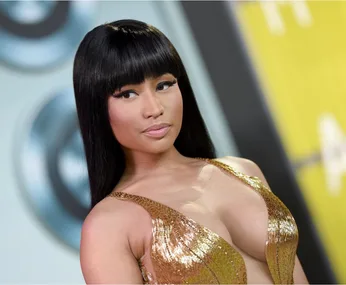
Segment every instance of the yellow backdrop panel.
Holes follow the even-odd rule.
[[[259,82],[285,149],[293,165],[296,165],[296,176],[304,197],[317,228],[339,282],[346,283],[346,176],[346,150],[345,146],[346,128],[346,1],[299,1],[289,3],[274,1],[252,2],[236,4],[235,13]]]

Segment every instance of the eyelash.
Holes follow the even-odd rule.
[[[171,87],[178,82],[177,81],[175,78],[174,80],[170,81],[166,81],[160,82],[157,86],[157,87],[161,87],[167,85],[168,85],[168,88],[166,90]],[[125,96],[130,94],[131,93],[135,93],[135,91],[133,90],[128,90],[123,92],[122,92],[116,95],[112,95],[116,98],[123,98],[127,99],[129,98],[125,98]],[[163,89],[162,91],[164,91]]]

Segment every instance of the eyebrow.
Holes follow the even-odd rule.
[[[136,87],[131,87],[133,86],[142,84],[144,81],[140,83],[132,83],[126,84],[122,86],[118,89],[116,89],[114,93],[119,93],[119,94],[125,91],[132,90]],[[158,80],[165,77],[171,77],[175,78],[174,74],[166,73],[161,75],[160,75],[156,77],[150,77],[147,79]],[[126,88],[126,90],[120,90],[124,88]]]

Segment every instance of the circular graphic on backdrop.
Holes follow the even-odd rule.
[[[53,233],[67,244],[75,249],[79,249],[81,227],[90,205],[90,197],[86,163],[84,153],[75,106],[74,96],[71,88],[58,93],[43,106],[33,118],[29,125],[27,134],[19,140],[22,142],[17,167],[21,176],[20,181],[28,194],[29,200],[34,207],[35,211]]]
[[[24,69],[37,69],[49,67],[68,58],[76,49],[79,43],[88,30],[94,14],[96,3],[91,1],[8,1],[4,2],[0,2],[0,60],[12,66]]]

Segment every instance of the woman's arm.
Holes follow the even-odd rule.
[[[80,252],[80,259],[83,276],[87,284],[143,284],[141,273],[136,259],[131,251],[126,232],[125,226],[126,220],[126,216],[119,213],[90,213],[83,224]]]

